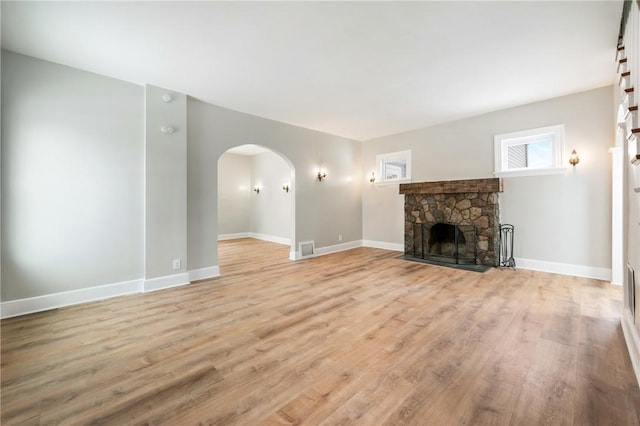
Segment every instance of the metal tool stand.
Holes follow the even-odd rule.
[[[510,267],[515,269],[516,264],[513,255],[514,227],[513,225],[507,224],[500,224],[500,258],[499,267],[502,268]]]

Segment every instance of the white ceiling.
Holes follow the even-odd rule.
[[[94,3],[2,1],[2,45],[5,49],[140,84],[147,83],[171,89],[220,106],[360,141],[611,84],[615,75],[614,56],[622,2],[503,2],[110,2]]]

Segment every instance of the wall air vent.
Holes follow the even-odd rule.
[[[305,242],[301,242],[299,243],[299,247],[301,259],[304,258],[313,257],[315,253],[315,242],[313,241],[309,241]]]

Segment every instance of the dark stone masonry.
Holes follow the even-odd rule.
[[[427,229],[438,223],[443,223],[455,225],[476,225],[476,239],[477,263],[488,266],[497,266],[499,259],[499,212],[498,193],[502,191],[502,180],[498,178],[453,181],[425,182],[400,185],[400,193],[405,195],[404,207],[405,211],[405,236],[404,241],[405,255],[413,255],[416,242],[415,228],[417,224],[423,224]]]

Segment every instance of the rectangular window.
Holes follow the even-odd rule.
[[[528,130],[495,136],[494,140],[495,150],[495,167],[494,174],[501,177],[538,175],[545,174],[558,174],[566,172],[562,162],[562,154],[564,146],[564,124]]]
[[[403,151],[378,155],[376,156],[377,166],[377,174],[376,183],[379,184],[383,183],[404,182],[410,181],[411,177],[411,150]]]

